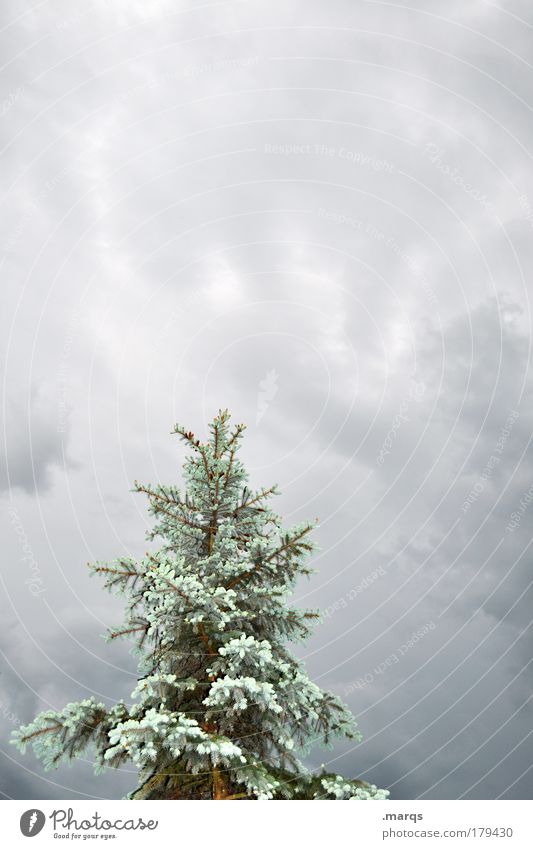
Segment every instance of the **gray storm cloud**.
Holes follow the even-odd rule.
[[[134,480],[179,482],[183,450],[169,433],[176,420],[203,434],[208,419],[222,406],[249,425],[243,452],[254,485],[280,484],[279,510],[289,523],[319,516],[315,576],[297,590],[297,602],[326,610],[311,642],[297,649],[313,678],[346,699],[359,721],[363,743],[314,751],[309,761],[389,787],[393,798],[530,798],[531,601],[532,433],[530,288],[533,226],[531,10],[526,2],[272,2],[228,2],[197,5],[94,0],[77,9],[65,0],[53,0],[22,11],[14,0],[2,5],[0,270],[4,296],[1,324],[4,443],[0,466],[3,543],[3,670],[0,676],[1,792],[9,798],[119,798],[135,784],[132,768],[94,778],[89,761],[45,775],[31,757],[20,758],[7,741],[13,728],[43,709],[94,694],[111,704],[133,690],[136,666],[127,646],[105,645],[99,636],[121,616],[121,606],[88,577],[84,562],[145,552],[146,505],[130,491]]]

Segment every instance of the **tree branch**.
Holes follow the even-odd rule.
[[[114,639],[127,634],[133,633],[139,631],[143,631],[147,632],[149,628],[149,622],[144,624],[140,625],[127,629],[110,633],[110,639]]]
[[[270,495],[276,494],[277,485],[274,485],[268,489],[262,490],[258,493],[251,499],[242,504],[237,506],[233,512],[234,517],[242,510],[248,508],[252,506],[258,502],[266,498]]]
[[[309,525],[298,534],[273,552],[267,557],[258,562],[253,568],[234,577],[225,587],[227,590],[231,588],[241,581],[249,577],[260,569],[274,558],[298,543],[304,536],[312,530],[313,526]]]
[[[60,724],[57,725],[44,728],[34,732],[31,734],[21,738],[21,742],[26,742],[36,737],[45,733],[59,731],[64,727]]]

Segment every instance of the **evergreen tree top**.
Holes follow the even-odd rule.
[[[309,537],[314,525],[306,522],[286,530],[269,503],[277,488],[250,490],[246,470],[237,456],[245,425],[230,426],[230,414],[224,409],[210,424],[206,443],[178,424],[173,431],[191,448],[183,467],[184,491],[172,485],[135,484],[135,491],[146,494],[154,523],[148,537],[160,545],[138,561],[131,558],[90,565],[93,573],[104,576],[106,589],[121,593],[126,599],[125,623],[109,631],[108,640],[125,637],[133,641],[139,661],[139,679],[130,704],[120,702],[109,709],[91,699],[68,705],[61,711],[46,711],[15,733],[13,742],[22,750],[30,744],[47,769],[81,754],[91,743],[95,750],[97,771],[132,760],[140,770],[140,784],[128,798],[289,798],[384,799],[388,794],[372,785],[323,772],[318,776],[309,773],[299,759],[314,742],[328,744],[334,736],[360,739],[352,714],[338,698],[315,685],[288,649],[288,642],[307,638],[318,612],[289,606],[288,599],[299,576],[310,574],[306,559],[314,547]]]

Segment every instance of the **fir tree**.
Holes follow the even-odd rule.
[[[162,546],[139,561],[127,558],[90,567],[105,579],[105,587],[127,598],[125,624],[109,632],[108,639],[133,638],[139,658],[139,675],[131,706],[121,701],[109,709],[91,698],[69,704],[61,711],[45,710],[30,724],[16,731],[13,742],[23,751],[29,744],[48,769],[79,756],[89,745],[94,747],[96,772],[131,761],[139,768],[140,783],[128,799],[385,799],[389,793],[359,780],[347,780],[332,773],[311,774],[299,760],[314,742],[327,744],[335,736],[361,739],[350,711],[339,699],[310,681],[301,665],[288,651],[287,642],[306,638],[318,613],[289,606],[287,600],[298,577],[310,573],[305,560],[314,547],[308,537],[313,526],[305,522],[286,531],[268,504],[277,487],[252,492],[247,486],[247,474],[237,455],[245,426],[230,427],[227,410],[211,422],[209,440],[203,444],[181,425],[174,430],[192,450],[184,465],[185,493],[172,486],[134,484],[136,491],[146,494],[155,523],[148,539],[161,538]]]

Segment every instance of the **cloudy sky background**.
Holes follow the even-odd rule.
[[[316,576],[298,588],[297,603],[326,609],[326,619],[300,653],[312,677],[347,700],[365,737],[361,744],[314,751],[310,762],[390,788],[392,798],[531,798],[531,582],[533,497],[530,285],[533,259],[533,10],[526,0],[412,0],[408,3],[353,0],[189,3],[96,0],[85,2],[2,3],[0,273],[2,277],[3,450],[0,460],[2,556],[1,791],[6,798],[120,798],[136,784],[132,769],[94,777],[89,760],[45,775],[31,754],[21,757],[7,742],[12,729],[44,708],[95,695],[109,703],[130,695],[136,666],[125,645],[106,645],[99,635],[121,618],[121,602],[105,594],[83,563],[144,551],[148,519],[143,498],[130,492],[133,480],[177,482],[185,451],[169,433],[177,420],[203,435],[207,421],[222,406],[249,425],[243,451],[253,486],[280,484],[277,507],[289,524],[318,516]]]

